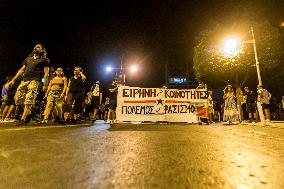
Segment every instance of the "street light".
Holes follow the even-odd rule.
[[[240,45],[245,43],[249,43],[253,44],[255,59],[256,66],[258,78],[258,81],[259,85],[262,85],[262,81],[261,79],[259,63],[257,53],[255,39],[253,27],[251,27],[250,33],[251,31],[252,38],[251,40],[243,41],[240,40],[240,38],[235,36],[231,37],[225,38],[222,48],[223,53],[224,51],[224,56],[227,57],[231,57],[235,56],[240,53]]]
[[[231,36],[233,37],[229,37],[224,40],[224,43],[222,47],[222,51],[224,52],[224,56],[226,57],[230,57],[235,56],[238,54],[239,54],[240,44],[240,39],[237,37]]]
[[[123,81],[123,85],[125,85],[125,70],[130,70],[131,73],[134,73],[138,71],[138,67],[137,65],[133,65],[129,67],[122,67],[122,63],[120,68],[114,68],[110,66],[107,66],[106,69],[107,72],[111,72],[113,70],[120,70],[119,74],[122,76]]]

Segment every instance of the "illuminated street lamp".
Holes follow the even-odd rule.
[[[134,73],[138,71],[138,67],[137,65],[133,65],[129,67],[122,67],[122,63],[120,68],[114,68],[110,66],[107,66],[106,69],[107,72],[112,72],[112,70],[120,70],[120,73],[118,74],[122,74],[123,83],[121,84],[125,85],[125,70],[128,70],[132,73]]]
[[[241,43],[252,43],[254,48],[254,51],[256,66],[258,78],[258,81],[259,85],[262,85],[262,82],[260,72],[259,64],[256,47],[255,39],[254,34],[253,27],[251,27],[251,31],[252,39],[253,40],[241,41],[239,37],[229,37],[225,39],[223,44],[222,49],[223,52],[225,57],[232,57],[238,55],[240,52],[240,47]]]
[[[235,56],[238,54],[239,54],[240,46],[240,39],[237,37],[229,37],[224,40],[224,43],[222,47],[222,51],[224,52],[224,56],[226,57],[230,57]]]

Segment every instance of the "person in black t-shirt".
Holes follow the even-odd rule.
[[[44,85],[43,90],[47,89],[48,84],[49,68],[49,60],[47,56],[46,50],[42,44],[37,44],[34,48],[31,54],[23,61],[23,65],[21,69],[17,73],[12,80],[13,84],[17,78],[23,76],[20,84],[17,89],[15,96],[15,104],[18,106],[24,106],[24,111],[21,118],[20,123],[19,121],[18,126],[28,124],[30,120],[31,116],[32,107],[35,105],[36,99],[41,81],[42,77],[44,71]]]
[[[118,83],[115,79],[112,83],[112,84],[109,88],[110,105],[109,107],[108,118],[108,122],[113,123],[116,117],[117,98],[118,88]]]
[[[67,94],[66,100],[67,108],[67,112],[65,112],[65,121],[67,121],[67,119],[70,119],[70,111],[72,108],[73,102],[74,104],[74,116],[72,120],[74,120],[75,124],[78,121],[80,113],[82,113],[82,106],[84,99],[84,91],[85,93],[84,84],[85,79],[86,81],[86,77],[83,73],[83,69],[80,67],[75,67],[74,70],[74,76],[69,79],[69,81],[66,94]]]
[[[244,87],[244,94],[246,97],[246,111],[248,112],[249,116],[249,122],[255,122],[257,117],[256,111],[257,107],[256,102],[256,95],[252,92],[254,91],[249,90],[248,86]]]

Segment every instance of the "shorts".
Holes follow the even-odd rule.
[[[2,99],[2,105],[7,106],[15,105],[15,101],[14,98],[15,94],[10,94],[8,93],[6,97],[7,98]]]
[[[110,105],[108,104],[106,104],[105,107],[105,111],[109,111],[109,109]]]
[[[92,106],[96,109],[99,109],[100,103],[100,97],[98,96],[93,96],[91,102]]]
[[[68,93],[67,98],[67,103],[69,111],[71,111],[73,103],[74,103],[74,114],[77,114],[82,113],[83,104],[84,98],[84,94],[82,93]]]
[[[50,102],[63,103],[63,98],[60,98],[60,97],[62,93],[62,91],[50,91],[47,97],[47,101]]]
[[[256,113],[256,104],[254,103],[246,103],[246,111],[249,113]]]
[[[37,98],[40,82],[41,81],[32,80],[30,81],[21,81],[20,85],[19,85],[15,94],[15,104],[17,105],[21,105],[25,104],[30,105],[35,105],[36,101],[36,96]]]
[[[263,110],[268,109],[270,108],[270,104],[262,103],[264,104],[261,104]]]
[[[117,100],[115,99],[111,99],[110,102],[109,109],[114,110],[116,110],[117,104]]]

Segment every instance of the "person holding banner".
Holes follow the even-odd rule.
[[[113,84],[109,87],[109,91],[110,103],[108,114],[108,120],[107,122],[113,123],[116,117],[117,98],[118,88],[118,83],[115,79],[112,83]]]
[[[224,103],[224,111],[223,120],[225,123],[223,124],[227,124],[229,125],[237,122],[240,121],[240,115],[237,109],[236,100],[236,98],[233,89],[232,85],[227,85],[224,90],[224,96],[223,94]]]

